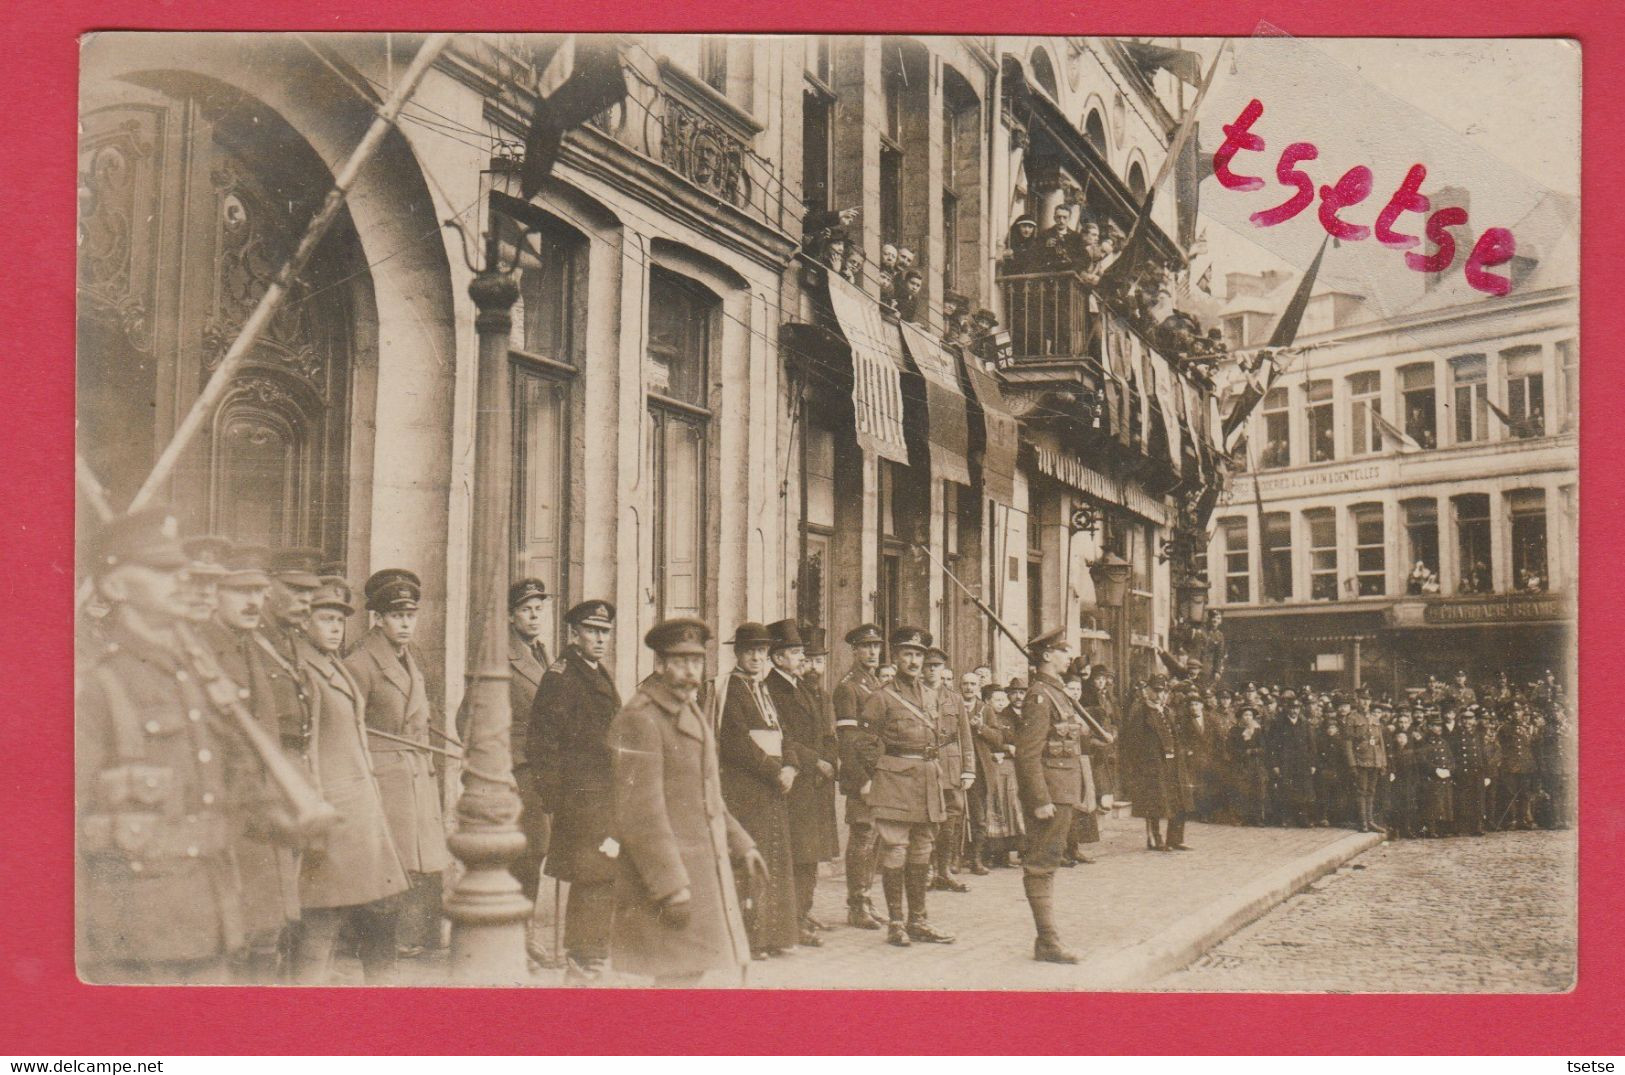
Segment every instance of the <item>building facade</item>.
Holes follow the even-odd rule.
[[[1370,318],[1355,297],[1330,291],[1313,297],[1297,342],[1304,351],[1256,408],[1246,429],[1248,472],[1234,477],[1226,502],[1215,514],[1208,558],[1211,606],[1224,610],[1234,678],[1401,691],[1463,668],[1475,681],[1505,669],[1516,682],[1573,671],[1578,581],[1578,291],[1543,266],[1504,299],[1431,296],[1398,318]],[[1271,303],[1258,277],[1234,281],[1224,326],[1234,346],[1254,346],[1268,336]]]
[[[623,692],[650,670],[642,633],[662,617],[700,615],[726,640],[737,622],[799,616],[839,637],[857,622],[922,623],[946,641],[956,668],[992,661],[1002,676],[1026,674],[1019,652],[977,612],[982,599],[1021,637],[1063,622],[1097,659],[1147,669],[1172,626],[1171,567],[1158,559],[1187,497],[1218,473],[1206,443],[1212,392],[1078,282],[1011,279],[1000,258],[1011,221],[1025,212],[1045,228],[1063,201],[1130,229],[1178,119],[1179,86],[1113,41],[1059,38],[647,37],[618,40],[626,98],[566,136],[558,163],[532,205],[546,225],[509,249],[521,283],[510,356],[514,404],[512,572],[545,580],[553,616],[588,596],[616,603],[615,668]],[[468,296],[492,190],[516,191],[513,165],[559,35],[462,35],[436,63],[349,197],[345,212],[166,490],[186,529],[270,545],[318,545],[357,581],[382,566],[410,566],[425,582],[420,643],[447,711],[457,708],[465,667],[476,367],[475,309]],[[118,34],[93,37],[84,49],[79,348],[81,450],[120,504],[128,501],[287,254],[418,43],[411,35],[216,37]],[[1069,330],[1041,347],[970,347],[952,333],[952,308],[986,308],[1009,330],[1063,314]],[[849,207],[869,273],[835,281],[805,245],[805,221]],[[882,304],[874,274],[888,245],[914,250],[924,286],[912,320]],[[1098,609],[1088,565],[1110,550],[1132,565],[1131,593],[1121,609]],[[1178,201],[1165,197],[1144,232],[1159,251],[1177,261]]]

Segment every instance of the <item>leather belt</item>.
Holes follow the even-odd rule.
[[[888,747],[885,752],[887,756],[916,760],[934,760],[936,757],[936,751],[931,751],[927,753],[913,752],[907,752]]]

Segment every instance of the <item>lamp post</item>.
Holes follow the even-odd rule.
[[[511,273],[501,265],[501,251],[494,222],[485,237],[485,261],[468,288],[477,309],[478,363],[472,498],[468,653],[465,695],[468,733],[460,796],[456,807],[457,829],[447,843],[466,869],[443,908],[452,925],[450,968],[453,979],[465,984],[516,985],[528,980],[525,933],[532,909],[507,865],[526,848],[526,838],[518,826],[520,810],[510,748],[511,711],[505,611],[509,572],[510,509],[513,457],[509,354],[512,309],[519,291]]]

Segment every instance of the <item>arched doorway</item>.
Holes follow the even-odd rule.
[[[311,147],[274,111],[248,95],[195,75],[164,74],[99,83],[83,102],[79,153],[78,378],[79,447],[119,507],[127,504],[331,187],[331,175]],[[315,545],[336,558],[345,555],[350,386],[358,324],[375,320],[361,247],[346,212],[326,237],[164,491],[187,532],[220,532],[241,542]]]

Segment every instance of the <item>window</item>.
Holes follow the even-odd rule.
[[[1531,438],[1545,436],[1543,359],[1541,347],[1529,346],[1509,350],[1502,355],[1506,386],[1506,409],[1512,421],[1508,433],[1515,438]]]
[[[833,99],[821,89],[809,87],[803,93],[803,166],[802,187],[804,208],[811,212],[825,212],[831,209],[831,175],[833,122]]]
[[[1284,387],[1272,389],[1265,397],[1262,410],[1265,440],[1260,468],[1286,467],[1290,465],[1290,413],[1288,408],[1289,398],[1288,390]]]
[[[1102,116],[1098,110],[1091,109],[1086,118],[1084,126],[1085,139],[1104,157],[1107,152],[1107,138]]]
[[[1351,433],[1351,454],[1360,455],[1379,451],[1383,443],[1381,430],[1373,416],[1381,416],[1380,375],[1377,371],[1353,374],[1348,378],[1350,395]]]
[[[1437,503],[1432,500],[1413,500],[1403,503],[1406,544],[1406,593],[1413,595],[1437,594],[1439,590],[1439,540]]]
[[[569,450],[569,405],[571,380],[532,368],[520,359],[514,365],[513,399],[515,472],[513,521],[514,577],[532,576],[542,579],[553,594],[568,594]],[[543,611],[550,621],[542,636],[553,646],[557,641],[557,629],[551,618],[558,613],[558,600],[545,603]]]
[[[1031,55],[1031,65],[1034,82],[1053,100],[1059,101],[1058,84],[1052,62],[1044,49],[1036,48]]]
[[[1437,446],[1436,416],[1436,400],[1433,364],[1420,364],[1406,367],[1399,371],[1403,398],[1405,432],[1424,449],[1431,449]]]
[[[834,432],[809,423],[804,428],[806,523],[810,525],[832,530],[835,523],[836,441]]]
[[[1043,525],[1041,521],[1044,511],[1050,507],[1051,499],[1048,495],[1036,494],[1031,498],[1031,509],[1027,517],[1027,594],[1028,634],[1035,635],[1049,626],[1044,622],[1043,559]]]
[[[647,363],[651,431],[649,444],[654,506],[653,531],[656,616],[700,616],[704,611],[708,448],[710,414],[707,410],[712,324],[720,306],[714,296],[681,278],[657,268],[651,272]]]
[[[1264,600],[1278,602],[1292,600],[1292,554],[1290,517],[1283,512],[1263,515],[1261,530],[1263,581],[1262,591]]]
[[[827,35],[812,35],[805,38],[807,47],[806,72],[827,87],[832,83],[832,39]]]
[[[881,243],[899,244],[901,238],[903,156],[901,151],[891,146],[883,146],[880,153],[879,185],[880,189],[879,225]]]
[[[1251,600],[1251,585],[1248,525],[1245,518],[1230,518],[1222,521],[1220,528],[1224,543],[1223,547],[1225,579],[1225,601],[1231,603],[1243,603]]]
[[[1451,360],[1453,386],[1455,443],[1468,443],[1487,439],[1487,363],[1484,355],[1470,355]]]
[[[1354,530],[1356,592],[1359,597],[1380,596],[1386,592],[1386,562],[1383,511],[1381,504],[1355,505],[1350,512]]]
[[[1577,354],[1575,340],[1562,340],[1556,344],[1563,396],[1562,430],[1567,433],[1576,429],[1579,407],[1578,400],[1580,387]]]
[[[522,261],[519,277],[520,299],[516,320],[520,326],[521,348],[526,354],[573,366],[571,327],[574,289],[574,273],[578,264],[580,240],[566,233],[543,230],[536,233],[537,256],[526,255]]]
[[[1333,398],[1333,387],[1331,381],[1311,382],[1307,389],[1307,410],[1310,462],[1323,462],[1332,460],[1335,456]]]
[[[959,198],[956,185],[959,140],[957,118],[953,105],[945,95],[944,102],[942,140],[942,201],[943,253],[942,282],[944,291],[955,291],[958,286],[956,267],[958,261],[959,239]]]
[[[1309,535],[1310,555],[1310,600],[1336,600],[1338,596],[1338,558],[1336,521],[1334,512],[1329,509],[1304,512]]]
[[[896,144],[902,140],[905,80],[901,47],[890,43],[884,55],[885,68],[882,77],[884,116],[885,125],[883,134]]]
[[[1143,169],[1139,163],[1132,163],[1128,171],[1127,182],[1130,192],[1136,204],[1143,205],[1147,189],[1147,183]]]
[[[1457,571],[1457,592],[1465,594],[1489,593],[1492,589],[1491,529],[1489,511],[1489,498],[1487,494],[1464,494],[1452,498],[1455,512],[1458,548]]]
[[[702,40],[701,47],[699,76],[708,85],[720,93],[726,94],[727,90],[728,64],[727,49],[729,41],[724,37],[707,37]]]
[[[1546,511],[1544,491],[1539,489],[1525,489],[1512,491],[1507,498],[1511,521],[1513,584],[1515,589],[1522,592],[1543,592],[1549,588]]]

